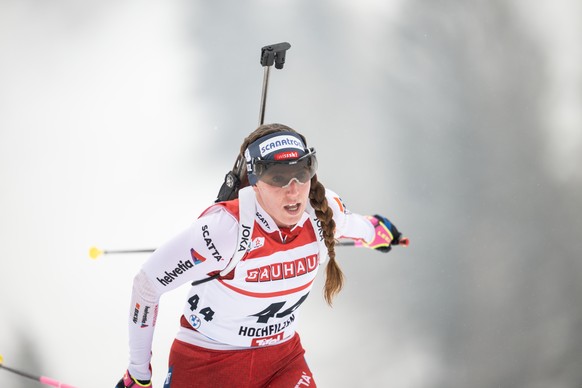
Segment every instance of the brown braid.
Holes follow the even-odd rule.
[[[333,219],[333,212],[328,203],[325,193],[325,187],[320,183],[315,175],[311,181],[311,187],[309,195],[310,202],[315,211],[317,217],[321,222],[324,239],[325,244],[328,250],[329,261],[326,267],[326,280],[324,288],[324,297],[327,303],[331,306],[334,298],[341,290],[343,286],[344,276],[335,258],[335,239],[334,234],[336,225]]]
[[[325,244],[328,250],[329,261],[326,267],[326,280],[324,288],[324,298],[331,307],[333,299],[341,290],[343,286],[344,276],[335,258],[335,241],[334,234],[336,225],[333,219],[333,210],[329,207],[325,193],[325,187],[320,183],[315,175],[311,181],[311,186],[309,194],[310,204],[314,209],[317,217],[321,222],[324,239]],[[286,125],[274,123],[262,125],[246,137],[243,142],[240,149],[239,158],[242,158],[242,163],[244,163],[244,153],[250,144],[262,137],[277,132],[288,131],[298,134],[302,139],[305,145],[307,145],[305,137]],[[249,185],[246,168],[243,168],[240,178],[241,182],[240,189]],[[238,197],[238,191],[235,196]]]

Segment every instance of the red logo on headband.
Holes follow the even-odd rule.
[[[278,160],[276,161],[290,159],[295,159],[299,158],[298,152],[296,151],[285,151],[287,152],[282,152],[274,155],[274,160]]]

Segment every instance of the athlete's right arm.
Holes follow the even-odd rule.
[[[130,362],[128,370],[132,377],[139,380],[151,380],[150,363],[154,329],[161,295],[186,283],[205,278],[212,272],[219,271],[226,267],[235,250],[238,227],[238,221],[220,206],[214,206],[188,228],[160,247],[150,256],[134,279],[129,314],[129,328]]]

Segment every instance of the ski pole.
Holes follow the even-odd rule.
[[[281,42],[283,43],[274,44],[262,47],[261,52],[261,60],[260,62],[264,69],[264,71],[260,108],[259,119],[259,126],[263,124],[264,120],[266,101],[270,70],[270,67],[274,64],[276,69],[282,69],[284,65],[286,52],[291,46],[288,42]]]
[[[94,246],[89,249],[89,255],[91,259],[97,259],[100,255],[117,254],[121,254],[142,253],[151,253],[155,251],[155,248],[143,249],[135,249],[113,250],[103,250]]]
[[[347,246],[362,247],[364,246],[361,241],[355,240],[343,240],[335,243],[336,246]],[[404,247],[408,247],[410,243],[409,239],[406,237],[401,237],[398,242],[398,244],[404,246]]]
[[[100,249],[96,247],[91,247],[89,250],[89,255],[91,259],[97,259],[100,255],[119,254],[147,253],[153,253],[156,250],[154,248],[146,249],[132,249],[114,250],[110,250]],[[346,247],[359,247],[362,245],[353,240],[341,240],[336,242],[335,246]],[[400,240],[402,245],[408,246],[408,239],[404,239]]]
[[[15,369],[8,367],[3,364],[3,358],[0,354],[0,369],[3,369],[23,377],[39,382],[42,384],[54,387],[63,388],[74,388],[76,387],[66,384],[65,384],[51,378],[44,376],[38,376],[34,375]]]

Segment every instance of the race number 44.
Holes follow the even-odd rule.
[[[212,320],[215,313],[210,307],[205,307],[198,310],[198,305],[200,300],[199,296],[196,294],[187,299],[190,306],[190,310],[193,311],[198,311],[199,314],[202,315],[205,321],[210,321]]]

